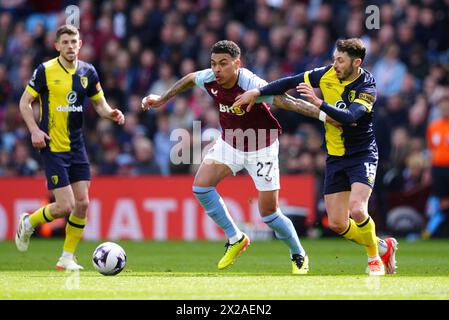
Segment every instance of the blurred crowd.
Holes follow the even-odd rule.
[[[380,155],[375,191],[370,204],[372,214],[377,216],[379,229],[385,230],[386,213],[392,205],[402,201],[412,203],[422,213],[429,193],[429,160],[425,138],[427,125],[439,116],[438,100],[449,93],[449,0],[339,1],[312,0],[308,1],[278,0],[159,0],[50,1],[0,0],[0,176],[26,176],[43,175],[42,163],[37,151],[31,147],[29,133],[21,117],[18,106],[19,99],[35,67],[40,63],[58,55],[53,46],[56,27],[66,22],[65,7],[74,4],[80,9],[80,27],[83,44],[79,58],[96,66],[108,102],[125,113],[126,122],[123,128],[99,117],[91,107],[85,117],[85,138],[94,175],[193,174],[198,165],[175,165],[170,162],[170,150],[177,142],[169,138],[173,130],[182,128],[189,132],[187,139],[192,141],[193,120],[200,120],[205,144],[219,126],[218,113],[211,99],[197,88],[175,98],[163,108],[140,112],[141,99],[149,93],[161,94],[185,74],[210,67],[210,47],[218,40],[229,39],[239,44],[242,50],[242,65],[268,81],[330,64],[335,41],[344,37],[361,37],[366,44],[367,54],[363,67],[372,72],[377,82],[378,98],[375,107],[375,126]],[[309,173],[317,177],[317,200],[321,199],[322,180],[326,157],[323,147],[323,129],[318,121],[273,107],[272,111],[284,128],[280,141],[280,156],[281,174]],[[376,5],[380,10],[380,29],[367,30],[365,24],[368,15],[364,12],[368,5]],[[318,201],[318,212],[324,213],[322,204]]]

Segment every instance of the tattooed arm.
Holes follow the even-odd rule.
[[[327,122],[337,127],[341,127],[341,124],[330,117],[323,112],[322,112],[320,116],[320,110],[316,107],[310,103],[306,101],[301,99],[297,99],[287,94],[282,95],[274,96],[273,104],[277,107],[283,109],[293,111],[312,118],[318,119],[324,122]]]
[[[189,73],[189,74],[180,79],[161,96],[152,94],[142,99],[142,109],[147,110],[150,108],[157,108],[163,105],[169,101],[173,97],[195,86],[195,73]]]

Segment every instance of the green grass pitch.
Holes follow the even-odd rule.
[[[449,299],[449,241],[438,240],[409,242],[400,239],[398,255],[398,274],[381,277],[369,277],[365,274],[366,258],[363,248],[343,239],[301,240],[310,257],[310,273],[306,276],[294,276],[290,274],[291,264],[286,247],[279,241],[253,241],[247,250],[238,259],[234,265],[223,271],[217,270],[216,265],[224,251],[223,242],[164,242],[146,241],[142,242],[118,241],[126,251],[128,260],[124,271],[116,276],[108,277],[98,274],[92,266],[91,257],[93,250],[100,242],[81,242],[78,251],[78,262],[86,268],[78,274],[55,270],[55,264],[62,248],[62,239],[43,240],[32,239],[28,253],[23,254],[18,252],[13,241],[0,242],[0,299],[114,299],[215,300],[338,299],[379,299],[383,300],[406,299]]]

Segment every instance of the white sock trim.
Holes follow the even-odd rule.
[[[69,258],[73,258],[74,256],[74,254],[70,252],[64,251],[63,250],[62,257]]]
[[[368,257],[368,262],[375,261],[376,260],[380,260],[381,259],[379,255],[378,255],[374,257]]]
[[[236,243],[237,242],[242,238],[243,234],[241,231],[238,231],[235,236],[234,236],[230,238],[229,239],[229,243],[232,244]]]

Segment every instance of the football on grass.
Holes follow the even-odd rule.
[[[104,275],[116,275],[122,271],[125,266],[126,262],[126,254],[122,247],[115,243],[111,242],[106,242],[101,244],[94,250],[92,260],[94,266],[97,271]]]

